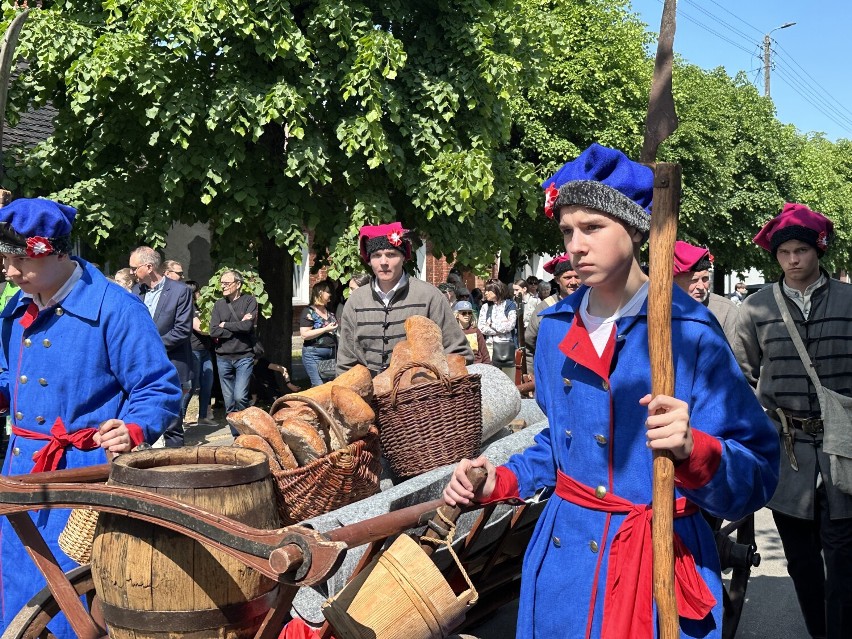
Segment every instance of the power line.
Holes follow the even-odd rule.
[[[762,36],[764,33],[762,30],[747,22],[714,0],[708,0],[713,4],[717,6],[727,13],[734,17],[745,25],[749,27]]]
[[[729,23],[694,2],[694,0],[685,0],[685,2],[711,19],[726,27],[731,31],[737,34],[745,40],[750,43],[754,42],[754,38],[744,33]]]
[[[805,69],[800,65],[790,53],[779,44],[776,43],[778,47],[789,60],[797,67],[836,105],[840,110],[852,115],[852,112],[849,111],[846,106],[837,99],[823,86]]]
[[[829,102],[829,100],[836,102],[837,101],[821,87],[815,86],[800,74],[793,67],[789,67],[785,64],[780,67],[776,67],[776,71],[779,68],[783,69],[799,83],[799,86],[803,86],[813,94],[818,96],[821,100],[825,108],[829,110],[836,116],[852,126],[852,114],[841,105],[837,106]]]
[[[785,70],[777,69],[777,74],[790,88],[829,120],[843,130],[852,133],[852,128],[837,119],[823,108],[825,106],[817,101],[815,97],[801,91],[794,78],[790,78]]]
[[[753,55],[753,53],[737,42],[729,38],[718,31],[712,28],[698,19],[685,12],[682,8],[679,8],[677,13],[678,17],[682,17],[727,43],[749,55]],[[664,4],[664,0],[657,0],[660,4]],[[745,37],[749,42],[753,43],[752,39]],[[717,21],[719,20],[714,17]]]

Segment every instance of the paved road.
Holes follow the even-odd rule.
[[[786,564],[781,546],[770,512],[765,509],[758,512],[755,519],[755,535],[762,561],[760,566],[752,571],[747,593],[747,597],[736,639],[806,639],[808,635],[801,617],[792,584],[786,573]],[[514,604],[505,607],[486,623],[467,632],[481,639],[514,639],[517,608]]]

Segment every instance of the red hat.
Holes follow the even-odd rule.
[[[676,276],[684,272],[688,272],[709,270],[714,259],[708,248],[700,247],[695,246],[683,241],[676,241],[674,249],[674,259],[673,274]]]
[[[833,237],[833,222],[820,213],[812,210],[805,205],[794,203],[786,203],[779,215],[767,222],[754,238],[754,242],[759,246],[775,254],[779,246],[785,242],[795,239],[814,247],[821,258]]]
[[[383,249],[395,249],[403,253],[406,260],[411,258],[412,250],[411,241],[404,236],[409,232],[398,222],[393,222],[388,224],[373,226],[362,226],[359,233],[359,244],[360,254],[364,262],[368,264],[370,254],[375,251]]]
[[[571,262],[571,258],[570,254],[566,253],[564,254],[553,258],[543,265],[543,270],[551,275],[558,276],[565,272],[573,269]]]

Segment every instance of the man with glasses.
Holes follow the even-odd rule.
[[[216,301],[212,309],[209,334],[214,339],[218,371],[225,407],[226,414],[243,410],[249,406],[249,389],[254,360],[253,339],[258,310],[257,300],[251,295],[242,293],[243,276],[237,271],[228,270],[221,273],[220,282],[223,297]],[[232,427],[232,434],[238,435]]]
[[[140,246],[130,254],[129,266],[137,283],[132,291],[140,296],[156,326],[169,359],[177,370],[183,392],[188,393],[191,388],[192,355],[190,339],[192,328],[193,305],[191,291],[184,284],[162,276],[159,271],[160,257],[156,250],[146,246]],[[181,415],[174,419],[163,434],[166,447],[178,447],[183,445],[184,433]]]
[[[180,262],[173,260],[166,260],[164,263],[164,276],[175,281],[183,281],[185,277],[184,270]]]
[[[0,209],[0,250],[8,278],[21,288],[0,313],[0,402],[8,407],[12,433],[2,472],[8,476],[41,471],[78,468],[106,463],[106,454],[126,452],[144,442],[152,444],[179,413],[180,395],[177,372],[167,359],[163,345],[140,299],[111,283],[94,266],[71,254],[70,234],[76,210],[46,199],[19,199]],[[0,568],[1,634],[13,617],[46,584],[4,516],[0,520]],[[58,548],[57,539],[68,518],[68,509],[41,510],[34,520],[63,572],[77,565]],[[51,620],[51,634],[63,639],[77,636],[62,617]]]

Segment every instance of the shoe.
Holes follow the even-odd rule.
[[[196,423],[198,425],[207,425],[209,426],[218,425],[217,421],[213,419],[205,417],[201,418],[199,418]]]

